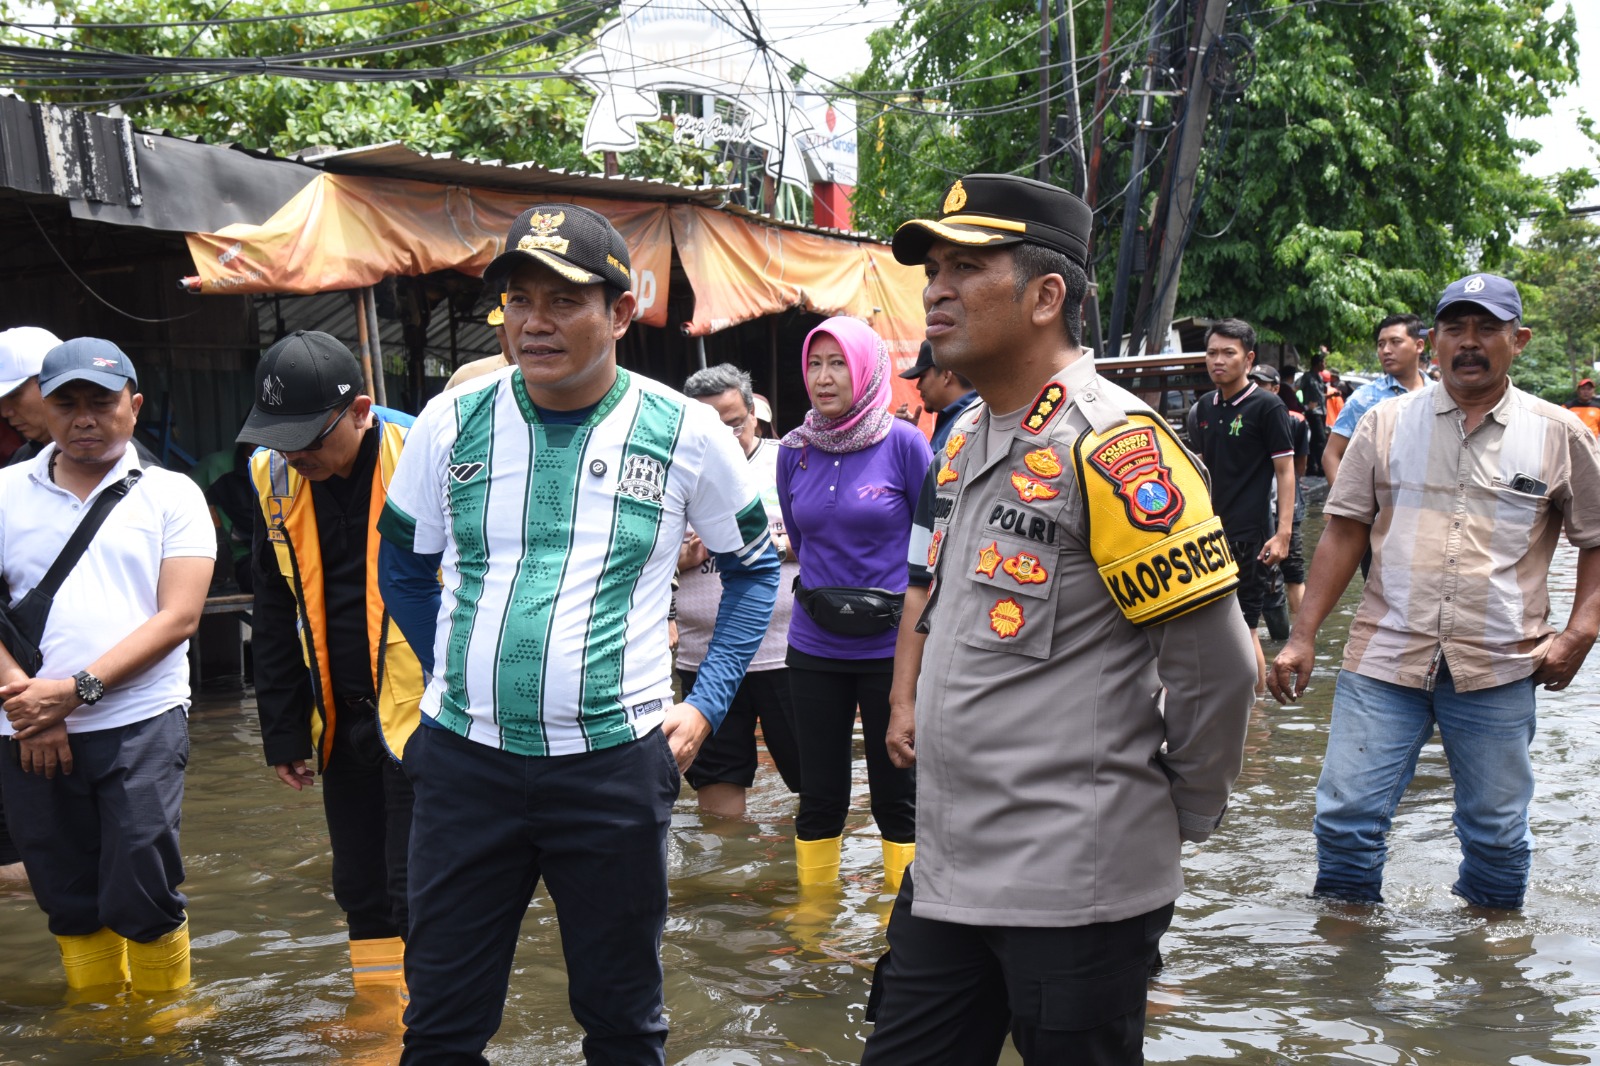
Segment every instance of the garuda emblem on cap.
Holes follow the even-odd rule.
[[[943,204],[942,212],[948,215],[959,211],[966,205],[968,197],[961,180],[958,179],[950,189]]]
[[[522,251],[547,250],[559,255],[566,255],[570,241],[556,235],[559,228],[565,221],[564,211],[552,214],[536,212],[529,217],[530,232],[524,235],[518,242],[517,248]]]

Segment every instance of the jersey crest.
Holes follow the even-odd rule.
[[[665,467],[661,461],[652,456],[635,453],[627,456],[622,477],[618,484],[618,492],[642,501],[659,503],[663,499],[665,483]]]
[[[1238,585],[1238,568],[1228,549],[1220,520],[1213,512],[1204,475],[1161,418],[1147,411],[1129,413],[1123,423],[1101,433],[1089,427],[1073,443],[1073,457],[1084,502],[1090,550],[1113,601],[1131,623],[1144,627],[1169,620],[1229,594]]]

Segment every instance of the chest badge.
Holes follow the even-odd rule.
[[[1170,467],[1164,462],[1159,442],[1153,429],[1140,427],[1119,434],[1093,450],[1088,457],[1090,465],[1111,484],[1124,506],[1128,519],[1139,529],[1167,533],[1183,512],[1185,503],[1183,494],[1173,482]]]
[[[623,474],[618,484],[618,492],[642,501],[659,503],[664,497],[665,470],[664,463],[651,456],[631,453],[626,458]]]
[[[1002,569],[1017,582],[1024,585],[1044,583],[1049,575],[1038,557],[1025,553],[1019,553],[1003,562]]]
[[[980,551],[975,572],[983,574],[988,577],[993,578],[997,569],[1005,557],[998,549],[997,541],[992,543]]]
[[[944,453],[947,459],[953,460],[961,451],[967,442],[967,434],[958,432],[951,435],[947,440],[944,446]]]
[[[929,568],[933,568],[936,564],[939,552],[944,536],[944,531],[934,531],[929,547],[927,555],[927,564]]]
[[[1023,503],[1032,503],[1036,501],[1047,501],[1059,496],[1060,490],[1043,484],[1035,478],[1028,477],[1019,472],[1015,472],[1010,475],[1010,482]]]
[[[1021,606],[1015,599],[1008,597],[996,602],[989,612],[990,628],[1003,639],[1014,638],[1025,624],[1025,617]]]
[[[1028,470],[1037,477],[1043,479],[1051,479],[1060,475],[1063,470],[1062,461],[1053,446],[1028,452],[1024,456],[1024,463]]]
[[[957,472],[953,470],[948,459],[943,464],[936,477],[936,484],[942,486],[956,480],[960,476]]]

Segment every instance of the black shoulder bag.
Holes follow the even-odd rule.
[[[69,574],[79,561],[113,507],[125,497],[143,473],[135,470],[101,492],[39,584],[28,592],[14,608],[5,606],[9,593],[0,599],[0,641],[29,677],[34,677],[43,664],[39,646],[54,597]]]

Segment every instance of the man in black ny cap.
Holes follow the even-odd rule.
[[[1328,521],[1318,544],[1299,616],[1269,675],[1269,687],[1283,701],[1297,699],[1311,678],[1316,629],[1330,615],[1370,545],[1372,565],[1345,644],[1316,799],[1317,874],[1314,895],[1362,903],[1381,903],[1388,832],[1423,745],[1438,728],[1449,766],[1462,859],[1451,891],[1474,906],[1520,908],[1528,886],[1532,846],[1528,809],[1535,784],[1529,749],[1536,727],[1535,688],[1562,691],[1580,668],[1600,632],[1600,463],[1595,437],[1571,412],[1520,391],[1508,372],[1530,339],[1516,285],[1503,277],[1477,272],[1450,283],[1438,300],[1432,336],[1442,386],[1414,391],[1374,406],[1356,426],[1323,509]],[[1551,560],[1562,530],[1578,551],[1572,609],[1563,631],[1550,626],[1548,584]]]
[[[931,344],[925,340],[920,346],[917,359],[912,366],[900,373],[902,379],[915,381],[923,403],[914,413],[903,403],[896,415],[916,423],[924,410],[935,413],[935,425],[931,440],[932,450],[937,455],[945,445],[955,418],[979,397],[969,381],[960,374],[940,368],[934,362]]]
[[[887,957],[879,964],[864,1064],[994,1064],[1009,1030],[1026,1064],[1140,1062],[1147,980],[1182,886],[1180,841],[1203,839],[1219,824],[1239,766],[1255,676],[1252,646],[1233,594],[1238,575],[1197,464],[1154,410],[1096,372],[1079,327],[1090,211],[1078,198],[1041,182],[1001,175],[967,175],[949,187],[937,217],[906,222],[893,238],[897,260],[924,268],[926,323],[937,366],[969,377],[983,400],[958,418],[924,490],[932,523],[915,540],[897,652],[887,747],[898,766],[918,766],[918,853],[894,905]]]
[[[544,880],[559,919],[572,1012],[582,1026],[587,1063],[664,1065],[663,978],[659,951],[667,904],[666,834],[681,775],[728,708],[771,618],[779,570],[761,494],[746,457],[714,408],[619,367],[616,348],[635,311],[628,246],[604,216],[575,204],[535,205],[517,218],[485,278],[504,299],[504,330],[515,370],[437,397],[419,416],[392,485],[381,524],[386,601],[432,673],[407,765],[416,790],[404,1064],[484,1064],[483,1049],[500,1024],[518,934],[536,885]],[[671,582],[689,521],[716,562],[722,589],[712,636],[690,692],[675,703],[667,635]]]
[[[267,349],[256,369],[254,403],[237,440],[259,446],[249,466],[257,503],[253,543],[255,681],[265,759],[283,783],[297,791],[313,785],[318,767],[333,859],[333,895],[346,915],[354,985],[361,1014],[386,1017],[397,1035],[407,917],[407,855],[413,796],[400,762],[417,720],[423,682],[420,664],[383,607],[377,576],[379,538],[374,529],[413,418],[373,404],[356,359],[343,343],[326,333],[295,331]]]

